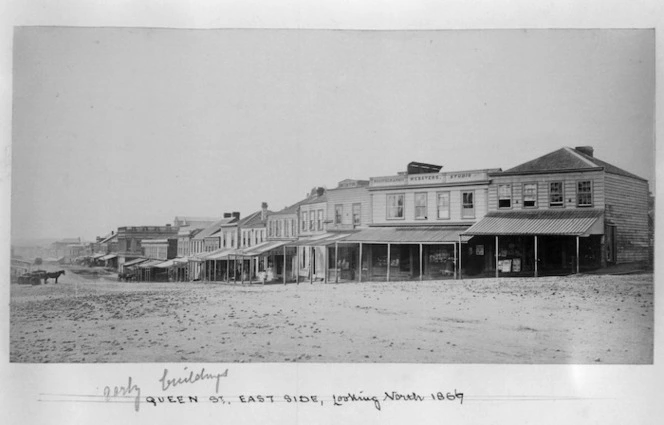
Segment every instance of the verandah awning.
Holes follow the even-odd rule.
[[[253,257],[262,255],[274,249],[280,248],[289,243],[291,241],[267,241],[260,244],[244,249],[240,255],[245,256]]]
[[[425,244],[442,243],[451,243],[459,241],[459,235],[465,231],[468,227],[452,226],[429,226],[425,227],[377,227],[364,229],[340,241],[344,243],[377,243],[414,244],[421,243]]]
[[[481,220],[467,230],[464,234],[473,236],[484,235],[547,235],[572,236],[587,236],[593,234],[604,234],[604,228],[603,209],[571,209],[569,210],[505,211],[496,211],[490,212]]]
[[[160,264],[164,262],[164,260],[149,260],[139,265],[139,268],[151,268],[155,267]]]
[[[104,261],[105,261],[116,258],[119,255],[115,254],[109,254],[98,258],[99,260]]]
[[[145,258],[138,258],[127,262],[125,262],[123,266],[126,267],[132,266],[146,261],[148,260]]]

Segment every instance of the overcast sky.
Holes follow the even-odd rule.
[[[491,167],[506,169],[564,146],[593,145],[597,157],[650,180],[654,192],[654,30],[348,31],[304,30],[164,30],[109,28],[16,28],[14,40],[12,182],[12,238],[83,237],[89,239],[125,225],[164,225],[178,215],[218,216],[227,211],[254,212],[265,200],[273,211],[300,200],[313,186],[335,187],[340,180],[393,174],[404,169],[410,160],[441,164],[446,171]]]

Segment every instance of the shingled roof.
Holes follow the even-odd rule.
[[[562,171],[603,169],[607,173],[620,175],[645,181],[645,179],[583,152],[577,149],[566,147],[560,149],[499,173],[494,173],[498,175],[532,174]]]

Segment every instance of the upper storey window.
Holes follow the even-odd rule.
[[[510,184],[504,184],[498,186],[498,204],[499,208],[511,208],[512,204],[512,190]]]
[[[577,207],[588,207],[592,206],[592,181],[578,181],[577,184]]]
[[[387,219],[400,219],[404,218],[404,194],[391,194],[387,196]]]
[[[549,185],[549,207],[562,207],[564,202],[563,183],[561,182],[550,182]]]

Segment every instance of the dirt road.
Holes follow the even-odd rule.
[[[395,362],[424,363],[626,363],[653,363],[653,274],[618,276],[586,276],[422,282],[250,286],[191,283],[122,283],[109,279],[90,279],[70,272],[60,278],[61,283],[36,286],[11,285],[11,336],[10,358],[12,362]]]

